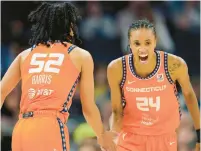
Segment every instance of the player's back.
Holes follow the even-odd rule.
[[[20,107],[20,112],[23,113],[28,111],[45,110],[53,110],[67,112],[68,108],[70,107],[72,98],[75,91],[76,86],[79,80],[80,74],[80,69],[76,68],[72,58],[69,54],[75,47],[74,45],[67,43],[66,47],[61,43],[54,43],[48,47],[44,45],[39,45],[32,49],[29,53],[24,59],[21,65],[22,87],[22,93]]]

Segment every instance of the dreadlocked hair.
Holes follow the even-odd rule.
[[[156,32],[154,24],[150,22],[150,21],[146,19],[141,19],[143,20],[138,20],[133,23],[132,24],[129,28],[128,33],[128,38],[130,38],[131,29],[132,30],[136,30],[144,28],[149,29],[150,29],[154,32],[153,33],[155,36],[156,38]]]
[[[77,27],[77,23],[81,18],[78,14],[77,10],[75,6],[69,3],[63,2],[59,2],[53,3],[43,2],[36,10],[31,12],[28,17],[28,19],[31,23],[32,25],[31,29],[32,33],[32,37],[29,42],[30,45],[38,45],[39,43],[47,45],[48,47],[50,46],[49,42],[53,43],[57,41],[59,41],[64,45],[66,46],[65,41],[67,42],[74,43],[81,43],[81,41],[79,38]],[[72,29],[74,37],[70,35],[71,29]]]

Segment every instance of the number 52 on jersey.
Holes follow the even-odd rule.
[[[51,54],[43,53],[37,53],[33,54],[30,64],[31,65],[36,66],[38,67],[31,68],[29,69],[29,73],[39,73],[43,71],[45,72],[54,73],[59,73],[60,71],[59,66],[61,66],[63,62],[64,58],[64,54],[60,53],[49,53]],[[51,65],[57,66],[59,67],[51,67]],[[48,60],[46,61],[43,60],[47,58],[48,56]],[[53,58],[55,59],[52,59]]]

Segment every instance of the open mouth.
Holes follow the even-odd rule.
[[[143,63],[147,63],[148,59],[148,55],[140,55],[139,58],[140,62]]]

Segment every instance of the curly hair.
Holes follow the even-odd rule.
[[[59,41],[66,46],[64,42],[67,41],[65,42],[77,43],[77,42],[81,43],[81,41],[79,38],[77,27],[77,24],[81,17],[78,13],[77,8],[73,5],[69,3],[65,2],[59,2],[53,3],[43,2],[37,9],[33,11],[28,15],[28,19],[31,23],[32,25],[31,29],[32,33],[32,37],[29,42],[30,45],[37,45],[40,43],[50,46],[49,42],[53,43],[57,41]],[[72,31],[74,36],[71,36],[70,32]]]

